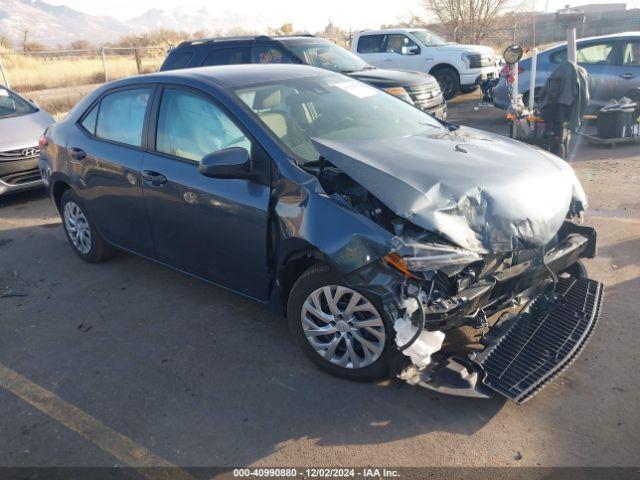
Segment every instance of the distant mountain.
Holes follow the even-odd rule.
[[[198,31],[207,31],[212,33],[237,29],[261,31],[269,24],[268,19],[260,15],[250,17],[246,15],[222,10],[214,12],[210,8],[190,9],[183,7],[178,7],[171,9],[152,9],[140,16],[130,20],[126,23],[135,31],[147,31],[162,28],[166,28],[185,31],[192,33]]]
[[[207,8],[189,10],[183,6],[172,9],[152,9],[142,15],[127,21],[121,21],[109,16],[90,15],[65,6],[55,6],[40,0],[0,0],[0,36],[7,36],[15,47],[21,46],[24,31],[29,30],[29,41],[38,42],[50,47],[66,46],[75,40],[83,39],[95,44],[110,42],[126,34],[137,33],[163,28],[185,31],[191,33],[204,30],[210,33],[233,32],[240,29],[247,31],[263,31],[267,25],[277,25],[276,21],[260,15],[252,16],[224,11],[214,12]]]
[[[111,41],[129,32],[131,28],[126,24],[108,16],[96,16],[83,13],[65,6],[55,6],[40,0],[0,0],[0,35],[7,36],[16,47],[21,44],[24,32],[28,29],[30,41],[39,42],[51,47],[66,45],[77,39],[86,39],[94,43],[102,43]]]

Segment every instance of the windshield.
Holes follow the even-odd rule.
[[[35,112],[36,110],[33,106],[12,92],[0,86],[0,118],[27,114]]]
[[[340,75],[327,75],[286,80],[235,90],[236,95],[257,114],[264,124],[294,152],[302,163],[318,160],[319,154],[312,144],[311,138],[338,141],[364,141],[378,139],[395,139],[418,135],[440,133],[445,129],[436,119],[403,101],[366,84]]]
[[[291,51],[302,61],[306,64],[342,73],[346,73],[364,70],[372,67],[354,54],[330,42],[313,42],[315,43],[295,44],[288,44],[287,48]]]
[[[447,41],[435,34],[429,31],[425,30],[417,30],[409,32],[415,37],[426,47],[437,47],[447,45],[448,43]]]

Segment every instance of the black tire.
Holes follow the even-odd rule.
[[[83,202],[73,190],[69,189],[62,196],[60,204],[60,213],[66,236],[73,250],[80,258],[89,263],[98,263],[106,260],[112,257],[115,252],[114,248],[107,244],[96,228],[87,212]],[[85,218],[86,222],[82,222],[83,225],[87,224],[90,235],[88,242],[89,249],[84,252],[83,247],[74,242],[73,235],[70,230],[69,224],[65,216],[67,205],[70,208],[76,206]]]
[[[460,89],[460,93],[463,94],[467,94],[475,92],[480,87],[477,85],[473,85],[471,86],[461,86]]]
[[[304,272],[295,283],[289,296],[287,308],[287,318],[290,331],[295,340],[312,362],[325,371],[334,375],[351,380],[362,381],[369,381],[390,376],[392,366],[398,363],[393,361],[401,355],[395,345],[395,333],[393,327],[393,323],[378,301],[361,291],[354,289],[375,307],[382,320],[386,337],[383,350],[379,357],[372,363],[360,368],[346,368],[330,362],[311,346],[304,332],[302,323],[303,305],[310,294],[321,287],[333,285],[341,285],[340,277],[325,263],[317,263]]]
[[[458,72],[455,69],[447,67],[441,67],[432,73],[438,82],[442,91],[444,97],[447,101],[453,98],[460,92],[460,81]]]
[[[582,261],[578,261],[562,272],[563,274],[567,274],[575,278],[588,278],[588,272],[586,267]]]

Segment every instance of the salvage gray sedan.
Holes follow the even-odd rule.
[[[39,150],[38,141],[47,126],[54,123],[54,119],[46,112],[30,101],[5,87],[0,86],[0,195],[7,193],[42,187],[42,181],[38,168],[38,162]]]
[[[241,65],[164,72],[107,83],[78,104],[65,120],[47,129],[40,167],[73,249],[86,262],[104,261],[118,249],[130,251],[252,298],[286,314],[292,335],[313,362],[331,373],[351,379],[371,379],[389,375],[446,393],[482,397],[498,393],[521,403],[529,398],[573,361],[594,329],[600,306],[603,285],[586,277],[579,259],[595,255],[596,231],[577,223],[587,205],[584,193],[570,165],[553,155],[509,139],[439,121],[420,110],[373,87],[337,73],[298,65]]]

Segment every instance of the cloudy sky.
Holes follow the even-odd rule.
[[[368,27],[376,27],[382,24],[396,22],[399,17],[406,17],[412,12],[421,13],[421,0],[324,0],[320,1],[298,0],[239,0],[217,4],[210,0],[184,0],[178,3],[173,0],[139,0],[135,2],[128,0],[45,0],[54,4],[63,4],[86,13],[108,15],[124,20],[137,16],[152,8],[173,9],[179,4],[181,8],[196,9],[206,7],[211,11],[219,9],[244,16],[261,18],[271,26],[276,26],[288,21],[293,22],[296,28],[315,31],[324,27],[329,20],[341,27],[356,29]],[[598,0],[531,0],[538,11],[554,11],[568,4],[572,6],[588,3],[615,3],[614,1]],[[640,0],[628,0],[629,5],[638,6]]]

